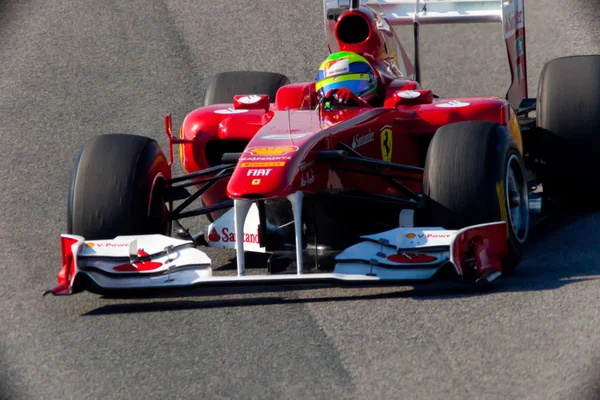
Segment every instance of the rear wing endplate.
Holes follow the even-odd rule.
[[[524,0],[450,0],[360,0],[360,7],[368,7],[382,15],[391,26],[446,24],[473,23],[502,23],[512,77],[512,83],[507,94],[507,99],[516,109],[523,99],[527,98],[527,75],[526,60]],[[350,0],[324,0],[326,36],[331,48],[336,48],[338,43],[332,43],[335,39],[332,33],[335,22],[331,17],[340,11],[350,8]]]

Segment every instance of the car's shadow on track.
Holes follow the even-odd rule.
[[[209,309],[215,308],[260,306],[280,304],[299,304],[409,298],[417,300],[432,300],[484,296],[507,292],[538,291],[555,290],[567,285],[585,281],[600,279],[600,247],[587,232],[600,226],[600,213],[592,214],[575,214],[558,216],[546,222],[531,233],[525,258],[514,276],[504,276],[490,284],[480,285],[442,281],[390,291],[375,294],[365,288],[365,292],[371,292],[363,295],[352,286],[341,286],[352,294],[340,296],[340,289],[336,285],[336,296],[298,297],[298,291],[312,290],[333,287],[325,285],[260,286],[228,288],[214,288],[200,289],[189,292],[174,293],[137,301],[133,299],[121,304],[109,304],[85,313],[86,316],[113,314],[157,312],[174,310]]]

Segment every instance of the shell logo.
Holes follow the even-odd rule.
[[[416,234],[412,233],[408,233],[407,235],[406,233],[406,238],[411,239],[415,238],[416,236]]]
[[[395,255],[391,255],[387,257],[388,260],[396,263],[403,264],[426,264],[436,262],[438,259],[438,257],[431,255],[420,253],[410,253],[404,252]]]
[[[255,155],[284,155],[288,153],[297,151],[299,147],[295,146],[279,146],[277,147],[253,147],[246,150],[246,151],[251,153]]]

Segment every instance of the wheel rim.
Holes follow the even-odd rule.
[[[506,202],[508,210],[508,222],[516,240],[521,243],[525,242],[528,234],[529,222],[529,214],[528,193],[525,175],[518,158],[516,155],[511,155],[508,161],[505,177],[505,190]]]

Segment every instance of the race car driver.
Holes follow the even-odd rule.
[[[340,52],[331,54],[320,66],[316,79],[316,85],[315,89],[320,102],[322,101],[326,108],[336,105],[360,107],[371,107],[377,98],[377,80],[374,70],[370,64],[365,58],[358,54],[350,52]]]

